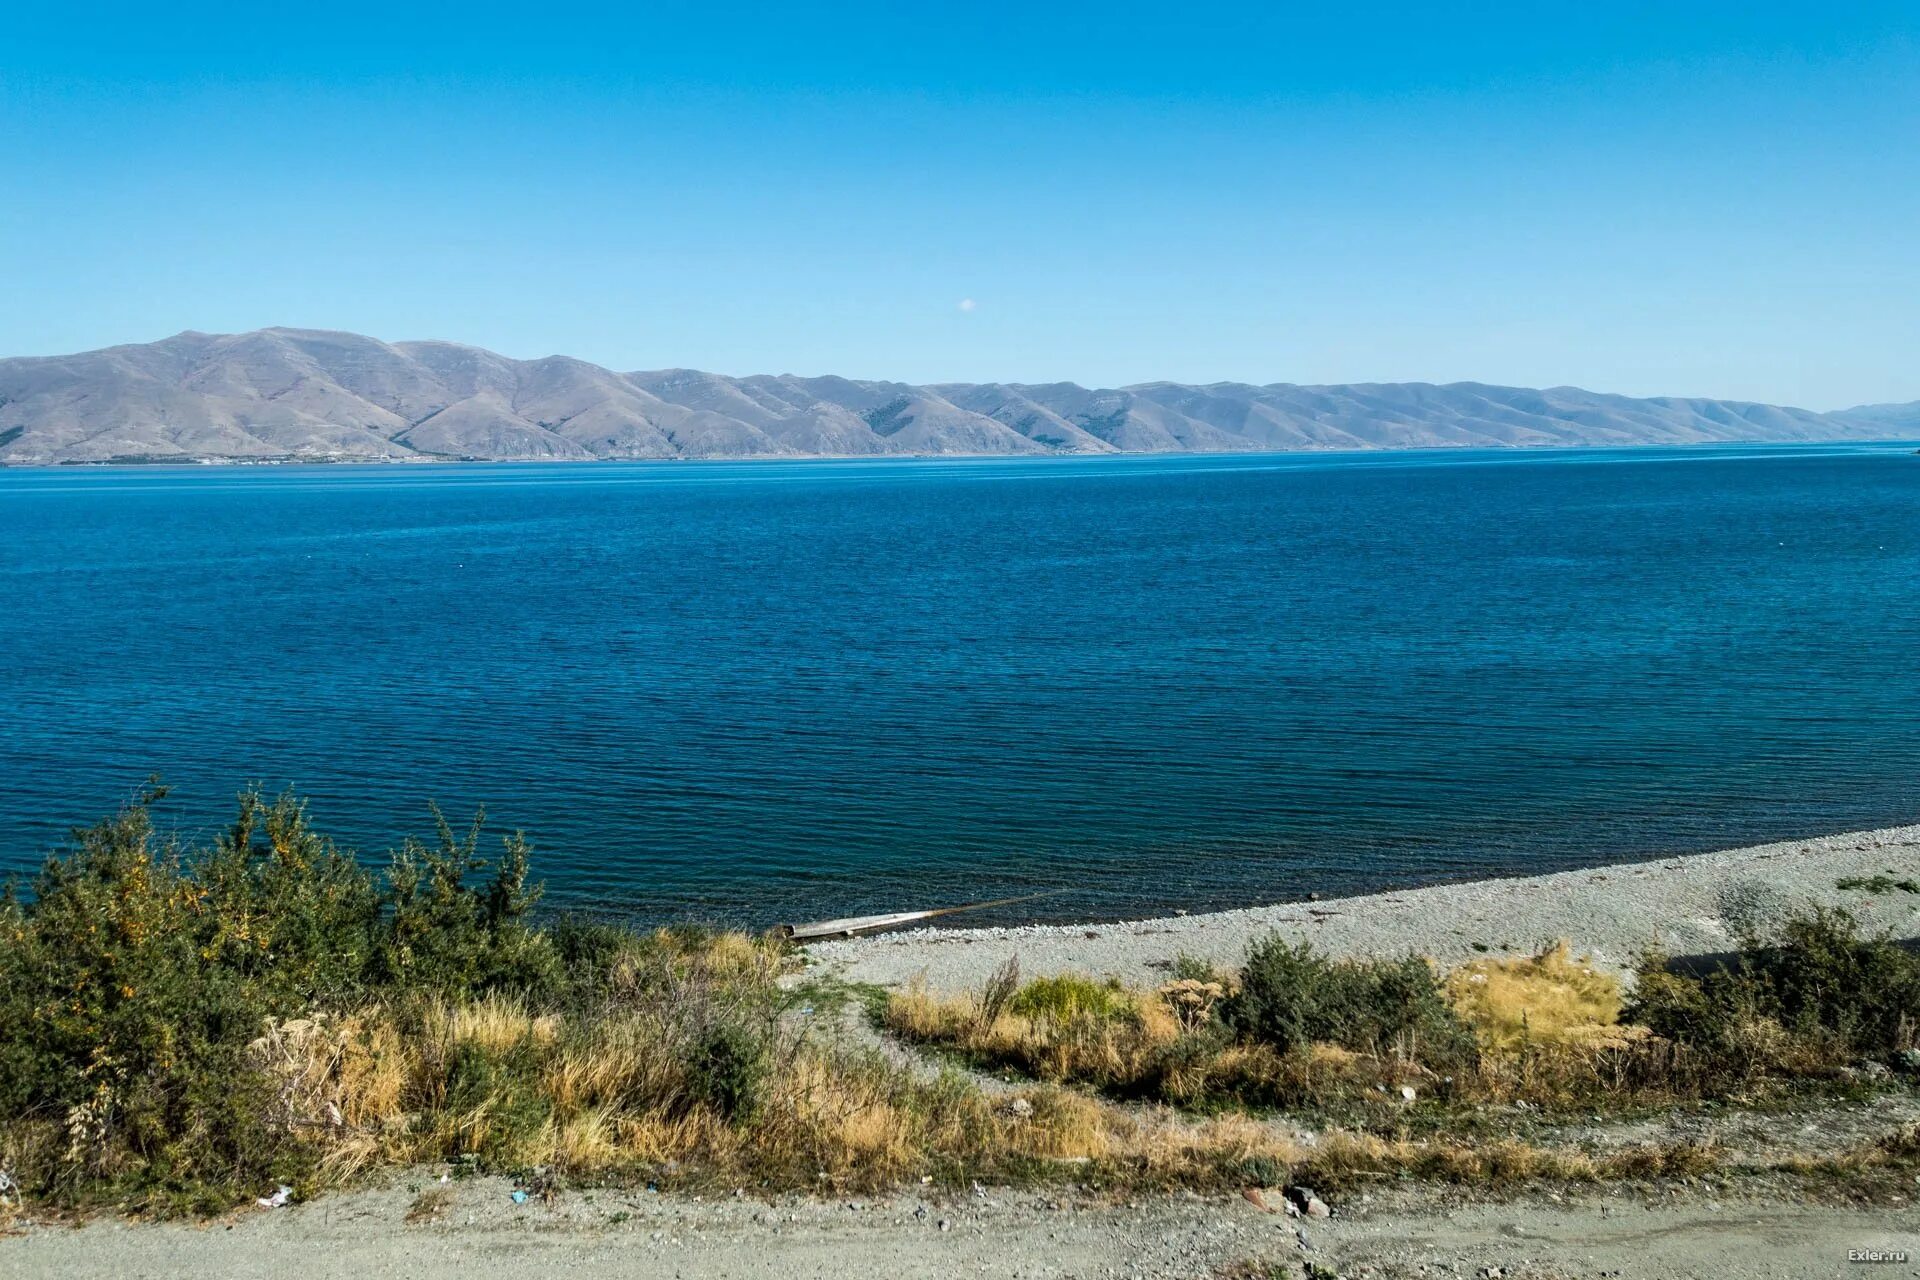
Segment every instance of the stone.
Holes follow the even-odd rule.
[[[1309,1188],[1302,1186],[1289,1186],[1285,1191],[1286,1199],[1298,1213],[1310,1218],[1323,1219],[1331,1216],[1330,1208]]]

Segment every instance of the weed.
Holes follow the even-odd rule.
[[[420,1192],[412,1202],[404,1217],[404,1221],[409,1225],[420,1225],[438,1221],[450,1211],[453,1201],[451,1188],[436,1186]]]
[[[1897,891],[1910,894],[1920,894],[1920,882],[1907,878],[1895,879],[1891,874],[1876,874],[1872,876],[1860,876],[1843,878],[1836,882],[1836,888],[1845,891],[1852,890],[1875,894],[1885,894]]]
[[[1002,1004],[1008,1012],[1031,1020],[1050,1019],[1061,1024],[1085,1019],[1105,1020],[1129,1016],[1136,1010],[1135,1002],[1125,993],[1117,979],[1100,981],[1078,974],[1064,974],[1030,981]],[[982,1000],[982,1015],[997,1016],[997,1010],[989,1014],[994,988],[992,982]]]
[[[980,1002],[980,1018],[984,1025],[990,1025],[1001,1016],[1020,989],[1020,969],[1017,955],[1011,955],[996,968],[983,986]]]

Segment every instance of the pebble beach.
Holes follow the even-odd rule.
[[[810,957],[849,980],[896,987],[919,978],[938,991],[974,988],[1010,956],[1031,976],[1071,971],[1114,976],[1135,984],[1160,981],[1176,956],[1188,955],[1228,967],[1242,960],[1251,941],[1277,931],[1338,955],[1422,954],[1447,967],[1485,954],[1526,954],[1564,938],[1604,970],[1623,972],[1648,950],[1678,956],[1718,954],[1733,949],[1745,933],[1764,933],[1792,912],[1812,904],[1846,907],[1868,927],[1904,938],[1920,937],[1920,894],[1898,885],[1920,878],[1920,826],[1901,826],[1636,863],[1394,891],[1341,899],[1296,901],[1249,909],[1102,924],[916,930],[812,944]],[[1843,882],[1874,881],[1877,876],[1893,883],[1882,888],[1841,887]]]

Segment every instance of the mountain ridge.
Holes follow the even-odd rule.
[[[478,347],[438,340],[389,342],[343,331],[271,328],[232,335],[186,330],[165,339],[66,355],[0,359],[0,465],[120,461],[529,460],[1224,452],[1429,447],[1679,444],[1883,439],[1920,431],[1920,404],[1863,406],[1835,413],[1705,397],[1631,397],[1568,387],[1533,389],[1475,382],[1298,384],[1144,382],[1117,388],[1086,388],[1073,383],[907,383],[792,374],[729,376],[682,368],[619,372],[560,354],[520,361]]]

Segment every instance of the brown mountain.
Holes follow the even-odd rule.
[[[792,375],[732,377],[687,370],[621,373],[559,355],[527,362],[448,342],[387,342],[348,333],[276,328],[238,335],[180,334],[161,341],[65,356],[0,359],[0,463],[316,459],[573,459],[1248,451],[1448,446],[1533,446],[1874,439],[1900,434],[1889,407],[1833,415],[1737,401],[1614,396],[1568,388],[1537,390],[1473,384],[1354,384],[1330,386],[1148,383],[1119,389],[1088,389],[1072,384],[907,384]]]

